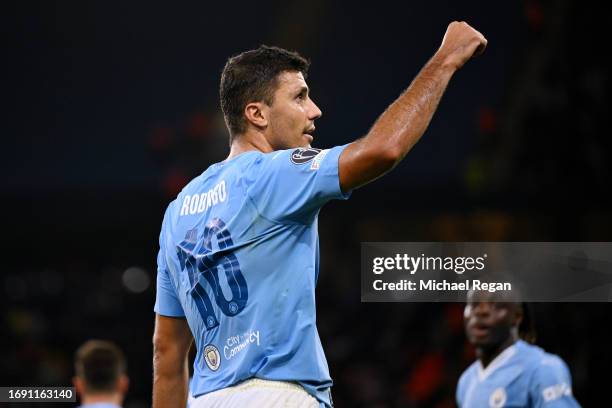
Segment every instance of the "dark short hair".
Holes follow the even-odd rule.
[[[518,328],[519,332],[519,337],[525,341],[529,343],[535,344],[537,337],[537,333],[535,328],[534,313],[532,306],[526,302],[521,302],[521,306],[523,311],[523,318]]]
[[[230,135],[230,144],[234,135],[243,133],[246,129],[247,124],[244,115],[244,109],[247,104],[253,102],[264,102],[270,106],[273,102],[273,96],[277,86],[277,76],[283,72],[288,71],[300,72],[306,77],[310,62],[296,52],[290,51],[277,47],[263,45],[256,49],[244,52],[228,59],[221,76],[220,87],[220,103]]]
[[[84,381],[87,392],[110,392],[114,391],[118,380],[121,375],[126,373],[126,361],[123,353],[116,345],[111,342],[102,340],[89,340],[82,345],[76,352],[75,359],[75,367],[76,375]]]

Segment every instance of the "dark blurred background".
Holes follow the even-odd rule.
[[[344,144],[365,134],[380,113],[400,94],[439,45],[450,20],[466,20],[489,39],[486,54],[468,63],[454,78],[427,133],[399,167],[386,177],[353,193],[350,202],[330,203],[320,216],[322,267],[317,293],[319,329],[335,383],[333,395],[337,407],[454,407],[454,388],[461,371],[475,359],[463,336],[461,304],[360,304],[359,254],[360,241],[612,241],[611,154],[609,124],[610,62],[605,58],[608,18],[599,5],[576,1],[453,2],[449,1],[403,2],[381,0],[363,7],[354,2],[315,0],[302,2],[278,1],[250,2],[15,2],[2,12],[4,116],[2,130],[3,269],[0,276],[0,385],[69,385],[74,350],[89,337],[114,340],[126,351],[132,383],[125,405],[135,408],[150,404],[155,266],[159,228],[165,207],[187,181],[228,154],[227,137],[219,109],[217,92],[220,73],[227,57],[263,43],[297,50],[313,61],[308,81],[314,98],[325,114],[317,123],[316,148]],[[575,395],[585,408],[608,405],[612,304],[534,304],[540,346],[564,358],[572,370]]]

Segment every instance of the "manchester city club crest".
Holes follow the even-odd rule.
[[[502,408],[506,402],[507,398],[506,394],[505,389],[500,387],[494,390],[489,399],[489,404],[490,408]]]
[[[207,365],[212,371],[216,371],[220,365],[220,354],[217,348],[214,345],[210,344],[204,348],[204,358]]]

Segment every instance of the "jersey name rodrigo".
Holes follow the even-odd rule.
[[[223,179],[211,189],[204,193],[191,195],[186,195],[183,200],[181,207],[180,216],[189,215],[193,215],[201,213],[218,204],[226,201],[227,197],[226,183]]]

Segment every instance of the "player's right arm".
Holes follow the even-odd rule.
[[[167,245],[165,228],[172,203],[166,211],[159,240],[160,248],[157,259],[158,267],[157,275],[156,298],[154,309],[156,313],[153,341],[153,408],[185,408],[188,394],[188,353],[193,341],[192,333],[189,327],[166,261],[166,249]]]
[[[187,402],[189,369],[188,368],[188,355],[193,339],[192,334],[185,318],[179,317],[168,317],[156,314],[155,327],[153,341],[154,351],[153,366],[154,370],[153,381],[153,408],[184,408]]]
[[[341,189],[346,192],[363,185],[383,175],[399,163],[424,133],[453,74],[473,56],[482,52],[488,43],[483,35],[464,22],[452,22],[448,27],[440,48],[423,68],[408,88],[396,101],[391,104],[375,123],[366,136],[347,146],[342,153],[339,160],[339,176]]]

